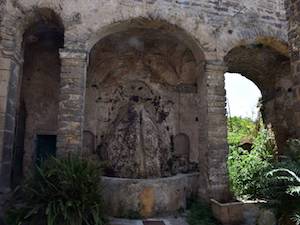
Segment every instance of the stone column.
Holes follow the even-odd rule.
[[[293,106],[294,118],[294,126],[290,128],[296,137],[300,139],[300,0],[296,0],[292,1],[288,0],[286,2],[287,12],[289,23],[289,31],[288,31],[290,51],[291,63],[291,69],[294,81],[293,94],[294,102]]]
[[[13,152],[16,117],[16,110],[18,101],[18,97],[20,77],[20,70],[22,63],[20,55],[15,48],[15,44],[14,33],[5,32],[5,39],[1,41],[0,50],[0,194],[6,192],[10,190],[11,180],[11,167],[13,156]]]
[[[207,89],[208,113],[207,117],[208,137],[207,168],[208,176],[208,193],[210,197],[220,201],[225,201],[229,200],[229,185],[227,165],[228,150],[227,137],[227,122],[225,104],[225,82],[224,73],[226,72],[226,68],[222,62],[208,62],[206,66]]]
[[[69,153],[77,153],[81,151],[82,143],[83,130],[84,108],[87,63],[88,59],[86,51],[82,49],[60,49],[61,67],[61,77],[59,110],[58,121],[57,154],[60,155],[65,155]]]

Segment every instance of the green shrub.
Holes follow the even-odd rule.
[[[229,145],[233,145],[237,146],[240,144],[241,140],[246,139],[253,141],[255,138],[257,134],[256,125],[251,119],[245,118],[235,117],[232,117],[228,118],[228,141]]]
[[[253,147],[251,151],[244,150],[236,145],[229,145],[230,151],[228,160],[228,164],[229,174],[231,189],[236,196],[249,199],[254,198],[261,187],[262,183],[261,179],[264,173],[269,167],[273,161],[273,151],[274,147],[273,142],[273,137],[267,129],[261,129],[255,138],[254,141]]]
[[[58,225],[103,225],[104,221],[100,179],[100,170],[99,166],[87,160],[74,156],[60,159],[51,158],[45,162],[32,173],[32,175],[28,176],[22,186],[16,190],[12,204],[7,213],[7,223],[10,225],[33,225],[37,224]]]
[[[219,224],[215,219],[209,206],[202,202],[198,201],[194,201],[190,203],[190,206],[187,218],[187,221],[189,225],[217,225]]]

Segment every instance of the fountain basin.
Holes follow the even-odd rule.
[[[189,174],[181,174],[171,177],[151,179],[132,179],[126,178],[102,177],[103,190],[104,204],[108,214],[114,217],[124,217],[131,218],[136,217],[147,218],[162,215],[173,214],[186,208],[186,199],[197,194],[198,190],[199,177],[199,173],[191,173]]]

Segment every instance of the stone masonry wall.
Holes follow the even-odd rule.
[[[287,0],[286,3],[288,15],[289,23],[289,38],[291,62],[291,66],[293,77],[294,83],[293,92],[294,102],[293,107],[294,117],[294,122],[295,126],[292,128],[299,138],[300,136],[300,0]]]
[[[203,93],[208,92],[207,104],[201,105],[208,112],[200,118],[207,119],[198,123],[207,126],[206,134],[198,135],[205,145],[200,148],[204,150],[201,155],[204,163],[201,167],[206,177],[202,179],[207,189],[199,191],[204,195],[222,200],[227,197],[228,185],[226,166],[227,145],[226,140],[225,98],[223,73],[227,70],[224,66],[224,58],[231,49],[241,45],[257,43],[274,46],[263,38],[270,37],[286,43],[288,39],[286,13],[283,0],[174,0],[111,0],[107,1],[97,0],[80,1],[58,0],[15,0],[6,2],[6,8],[2,22],[1,37],[8,30],[13,29],[8,36],[8,41],[2,42],[2,47],[12,41],[14,45],[8,58],[0,54],[0,65],[4,65],[1,71],[1,87],[9,87],[1,97],[2,115],[6,117],[11,116],[12,121],[7,120],[3,134],[9,133],[11,139],[4,138],[1,140],[10,140],[8,144],[0,140],[0,148],[2,144],[2,155],[12,149],[13,142],[15,106],[7,105],[17,103],[17,81],[20,77],[19,66],[21,61],[16,56],[21,49],[23,33],[30,23],[43,15],[36,13],[39,9],[49,8],[58,14],[65,29],[65,49],[61,49],[61,74],[60,99],[58,123],[58,146],[60,153],[80,150],[82,145],[86,72],[88,61],[88,55],[95,44],[107,35],[126,30],[132,26],[136,26],[161,30],[167,24],[175,25],[168,28],[170,32],[174,32],[177,28],[183,30],[186,35],[178,34],[178,40],[187,41],[195,56],[204,55],[207,67],[205,80],[208,88]],[[9,165],[10,156],[5,154],[2,165]],[[7,79],[2,79],[7,72]],[[7,179],[7,175],[0,177]]]
[[[60,93],[59,104],[58,127],[58,136],[57,147],[59,150],[57,155],[62,155],[67,154],[71,151],[79,153],[82,147],[83,129],[84,105],[85,94],[86,78],[87,58],[87,54],[83,51],[79,49],[64,49],[60,51],[61,62]]]

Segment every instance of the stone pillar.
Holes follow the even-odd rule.
[[[291,69],[294,81],[293,94],[294,102],[293,106],[294,118],[294,126],[290,128],[295,135],[295,137],[300,138],[300,0],[296,0],[292,1],[288,0],[286,2],[288,21],[289,19],[289,30],[288,34],[289,36],[289,41],[291,61]]]
[[[86,51],[82,49],[60,49],[61,65],[61,77],[59,111],[58,120],[57,155],[64,155],[72,152],[73,153],[80,152],[82,145],[83,130],[84,108],[85,93],[86,81],[87,63],[88,59]]]
[[[206,66],[207,89],[208,113],[207,117],[208,137],[207,168],[208,180],[208,193],[210,197],[220,201],[229,201],[229,185],[227,165],[228,150],[227,137],[227,122],[225,104],[225,80],[224,73],[226,72],[226,68],[222,62],[208,62]]]
[[[22,63],[22,61],[19,53],[16,52],[14,34],[7,32],[5,35],[5,40],[2,40],[0,47],[0,194],[8,192],[10,190],[11,182],[11,167],[13,156],[13,152],[16,117],[16,111],[17,107],[18,99],[20,77],[20,70]]]

